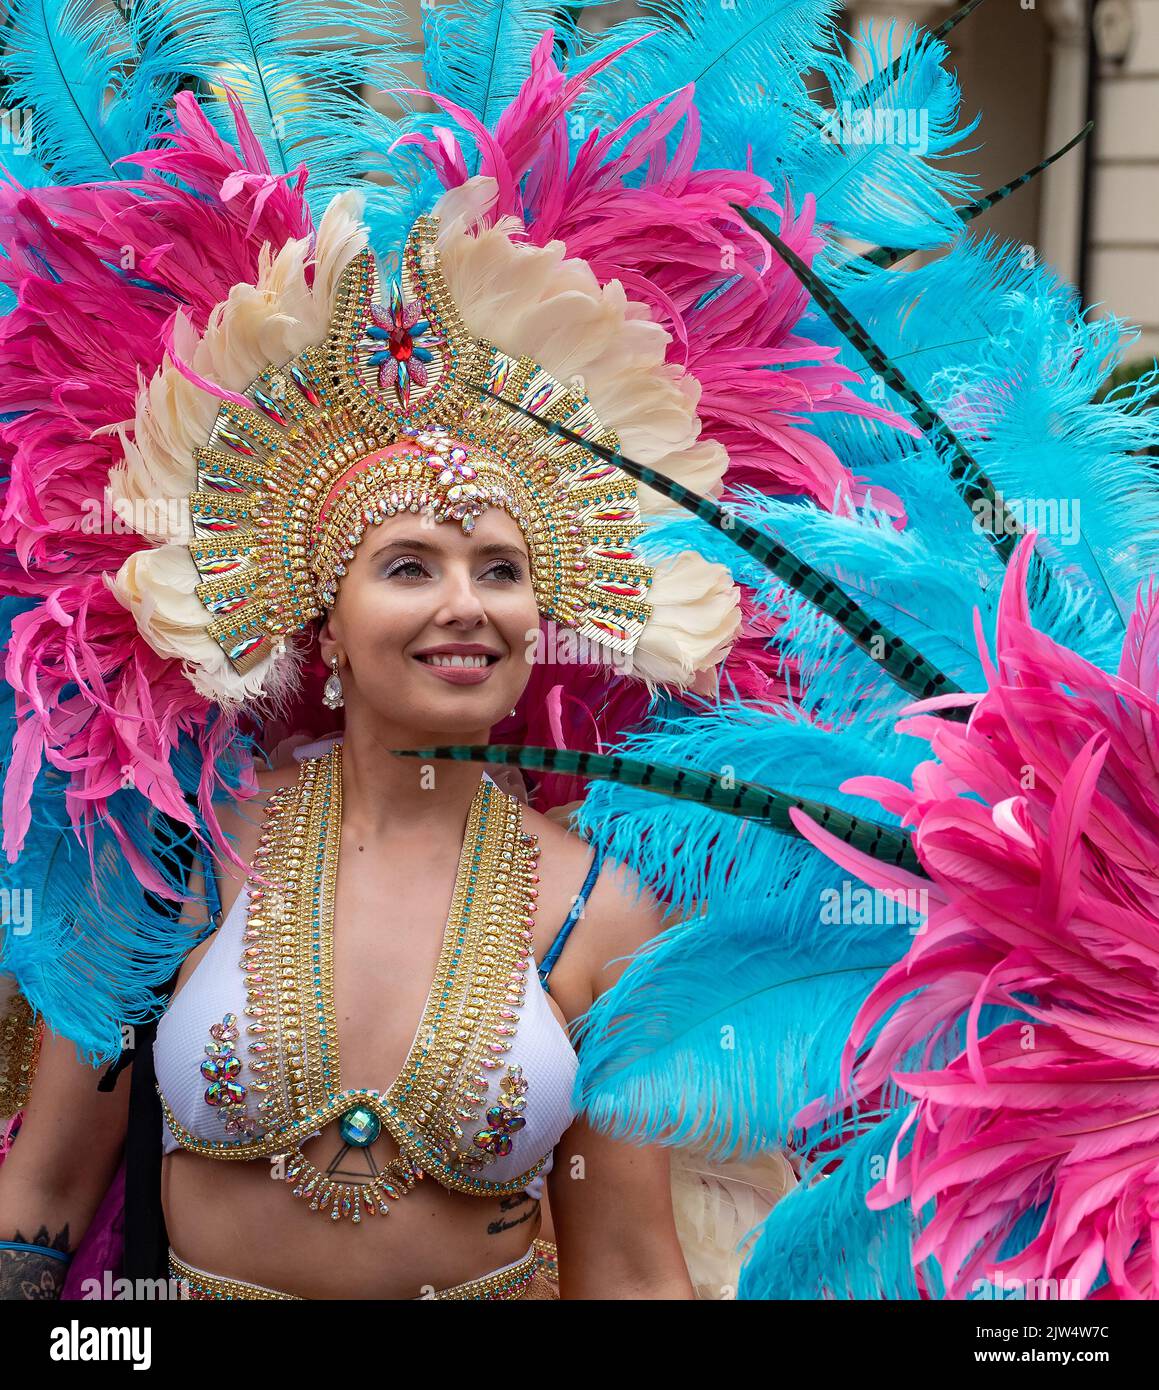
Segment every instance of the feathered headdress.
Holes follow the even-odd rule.
[[[261,286],[279,263],[298,313],[342,266],[325,217],[336,195],[358,182],[369,243],[387,277],[401,274],[408,231],[438,206],[449,284],[457,257],[496,255],[495,277],[453,289],[468,333],[534,359],[560,384],[585,391],[614,442],[546,429],[633,479],[642,517],[641,562],[655,569],[689,552],[729,568],[742,593],[742,624],[711,706],[646,695],[606,668],[537,667],[518,715],[495,732],[514,746],[449,752],[532,767],[547,805],[574,796],[574,776],[599,777],[580,814],[586,832],[687,916],[637,958],[588,1019],[578,1097],[595,1123],[696,1156],[683,1218],[699,1229],[715,1162],[732,1159],[735,1192],[786,1143],[798,1147],[803,1176],[749,1244],[740,1294],[809,1297],[960,1293],[979,1270],[1058,1270],[1099,1291],[1147,1291],[1145,1078],[1129,1077],[1115,1104],[1129,1176],[1116,1190],[1062,1120],[1064,1105],[1096,1105],[1107,1053],[1091,1041],[1091,1019],[1131,1025],[1129,1068],[1144,1064],[1143,829],[1123,826],[1123,805],[1148,816],[1145,733],[1155,674],[1149,615],[1135,619],[1115,688],[1144,722],[1106,705],[1138,581],[1155,567],[1156,481],[1134,452],[1155,438],[1156,374],[1096,399],[1124,348],[1118,320],[1092,320],[1048,267],[970,231],[972,221],[1051,162],[987,193],[943,164],[968,133],[943,38],[972,4],[932,33],[865,31],[847,53],[829,0],[712,9],[677,0],[595,36],[531,7],[451,1],[424,10],[424,81],[440,113],[388,118],[341,95],[361,80],[403,96],[401,18],[386,6],[353,3],[343,15],[361,37],[319,53],[278,26],[268,6],[136,2],[127,17],[84,22],[68,5],[15,6],[10,104],[34,110],[30,147],[0,205],[11,307],[0,331],[4,539],[13,738],[5,791],[6,851],[43,891],[37,932],[5,935],[3,967],[55,1026],[106,1057],[187,949],[147,895],[181,888],[167,856],[184,834],[214,835],[213,795],[245,795],[251,750],[238,722],[142,636],[111,586],[148,535],[160,548],[198,538],[91,523],[151,449],[203,447],[227,398],[319,339],[274,340],[235,374],[208,349],[233,286]],[[1029,1076],[1029,1186],[1012,1182],[993,1103]],[[921,108],[927,138],[862,144],[838,120]],[[139,393],[157,421],[184,394],[207,435],[137,438]],[[1011,879],[1060,938],[1015,939],[1000,910]],[[1023,796],[1010,785],[1018,755],[1074,777]],[[897,724],[915,696],[938,759],[931,765]],[[1050,1044],[1034,1061],[1009,1059],[1018,1018]],[[264,729],[292,730],[308,709],[275,679],[282,705]],[[206,578],[182,560],[171,599],[178,613]],[[986,665],[977,638],[1022,607]],[[1031,512],[1055,518],[1011,560]],[[1056,856],[1063,841],[1081,846],[1078,883]],[[570,322],[608,337],[577,356]],[[1077,712],[1086,742],[1049,743]],[[762,1203],[736,1198],[736,1221],[756,1221]],[[819,71],[833,103],[825,106],[801,75]],[[219,643],[189,667],[203,674],[223,659]],[[895,270],[913,250],[938,251],[916,270]],[[974,1209],[965,1172],[989,1175]],[[302,33],[333,18],[306,5]],[[882,881],[902,894],[884,907],[872,891]],[[1061,1095],[1064,1067],[1083,1093]],[[646,380],[649,408],[628,408]]]
[[[200,693],[226,707],[295,690],[288,639],[333,604],[341,577],[366,527],[400,510],[432,508],[437,519],[456,518],[467,529],[486,505],[508,510],[525,532],[540,611],[649,680],[685,683],[724,656],[739,619],[731,577],[690,550],[657,568],[642,563],[633,546],[646,525],[634,480],[506,406],[509,401],[612,449],[619,443],[615,425],[668,416],[675,438],[660,462],[714,488],[724,470],[723,450],[702,444],[684,375],[665,368],[654,322],[628,320],[623,292],[605,291],[582,262],[560,262],[561,245],[538,249],[514,242],[518,219],[496,229],[462,225],[464,198],[453,227],[440,222],[441,203],[407,235],[401,275],[384,288],[350,194],[342,194],[326,210],[312,253],[304,242],[289,243],[263,267],[256,286],[235,286],[187,357],[162,368],[139,394],[133,433],[121,432],[126,463],[111,471],[109,489],[117,514],[140,518],[162,544],[129,557],[113,585],[155,651],[181,662]],[[220,406],[215,381],[229,394]]]
[[[206,485],[214,450],[236,467],[247,456],[219,448],[232,413],[280,437],[282,428],[257,397],[263,371],[290,363],[326,340],[344,276],[370,259],[360,202],[385,274],[402,272],[408,232],[424,212],[438,216],[437,257],[467,338],[539,367],[587,409],[594,437],[706,494],[726,493],[733,476],[815,495],[835,507],[860,491],[827,447],[810,438],[794,414],[808,403],[884,420],[896,418],[852,393],[853,374],[791,331],[805,298],[731,209],[730,200],[776,209],[765,180],[741,171],[692,172],[694,125],[673,158],[663,152],[673,121],[692,114],[690,91],[642,109],[632,143],[615,153],[619,132],[592,136],[568,175],[557,141],[589,83],[640,45],[635,34],[565,81],[553,60],[550,30],[532,44],[530,72],[493,129],[475,176],[446,140],[428,146],[422,117],[390,129],[400,182],[387,199],[367,184],[344,194],[338,164],[320,163],[330,181],[317,229],[305,197],[305,178],[276,139],[277,173],[251,127],[244,84],[220,101],[181,90],[166,109],[140,67],[124,75],[134,94],[123,127],[96,122],[106,178],[89,183],[68,163],[62,184],[5,185],[0,204],[11,307],[0,329],[5,371],[0,439],[9,459],[0,527],[10,556],[0,581],[14,601],[5,675],[15,694],[13,743],[4,788],[5,853],[15,865],[35,826],[67,822],[88,854],[44,890],[37,944],[8,935],[3,963],[39,1009],[98,1054],[114,1053],[120,1025],[152,1007],[147,981],[167,978],[190,944],[143,894],[181,896],[174,844],[190,833],[223,843],[213,800],[249,794],[253,710],[243,716],[238,697],[263,693],[267,719],[312,730],[283,616],[238,665],[218,639],[232,623],[206,624],[206,596],[226,609],[249,596],[218,576],[204,526],[240,520],[204,510],[228,496],[229,469]],[[680,685],[724,653],[737,623],[733,584],[693,546],[645,557],[599,577],[630,600],[652,576],[646,636],[633,653],[639,675]],[[643,713],[644,705],[621,694],[623,675],[587,666],[537,674],[518,724],[547,718],[562,743],[580,711],[598,747]],[[143,49],[159,65],[173,42],[191,72],[196,25],[180,43],[145,5],[131,19]],[[42,74],[29,65],[24,88],[36,100],[35,149],[77,148],[43,100]],[[410,140],[448,188],[421,209],[402,199],[418,168]],[[626,480],[635,497],[627,528],[672,510],[666,493]],[[120,929],[110,930],[108,901],[118,893],[117,849],[134,879]],[[779,225],[804,255],[817,247],[808,216],[785,209]],[[132,942],[132,988],[107,962]],[[521,403],[577,423],[533,390]],[[565,445],[566,457],[609,477],[599,460]],[[691,341],[684,320],[701,298],[703,330]],[[95,901],[83,888],[103,867],[110,877]],[[305,412],[315,409],[292,383],[287,398]],[[783,399],[758,403],[775,377]],[[641,161],[652,169],[643,189],[635,186]],[[411,373],[415,401],[428,389]],[[17,26],[26,45],[45,40]],[[209,117],[233,131],[232,146]]]

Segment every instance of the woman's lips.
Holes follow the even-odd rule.
[[[417,662],[434,675],[450,683],[466,685],[478,684],[487,680],[498,659],[485,659],[482,665],[464,664],[460,665],[448,664],[440,664],[421,657],[415,657]]]

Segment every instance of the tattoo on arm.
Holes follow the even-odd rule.
[[[67,1262],[40,1251],[0,1250],[0,1301],[58,1300],[68,1269]],[[55,1236],[51,1236],[47,1228],[43,1226],[30,1238],[17,1231],[12,1234],[12,1241],[42,1246],[71,1254],[67,1223]]]

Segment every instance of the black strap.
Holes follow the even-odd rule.
[[[125,1052],[109,1070],[114,1085],[118,1072],[131,1060],[129,1111],[125,1147],[125,1186],[123,1274],[128,1279],[155,1279],[168,1277],[168,1239],[161,1202],[161,1184],[163,1117],[155,1083],[153,1047],[157,1024],[156,1020],[134,1026],[134,1048]],[[182,882],[188,888],[194,855],[192,844],[185,838],[187,831],[171,818],[165,817],[171,835],[170,848],[178,863]],[[156,909],[177,918],[182,914],[182,905],[149,895]],[[167,1001],[176,987],[179,970],[158,994]]]
[[[163,1118],[155,1086],[152,1046],[157,1024],[151,1023],[137,1028],[137,1048],[130,1079],[130,1100],[125,1152],[124,1271],[125,1278],[155,1279],[168,1277],[168,1240],[161,1203],[161,1177]]]

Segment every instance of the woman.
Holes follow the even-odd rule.
[[[527,548],[510,516],[488,508],[469,537],[454,523],[423,527],[408,513],[368,530],[321,631],[321,654],[340,674],[344,705],[342,858],[335,902],[334,996],[345,1075],[378,1084],[400,1072],[435,969],[466,817],[480,776],[474,765],[403,760],[389,750],[430,744],[487,741],[488,732],[515,704],[528,680],[528,634],[538,630]],[[172,1247],[189,1265],[306,1298],[416,1298],[519,1263],[542,1231],[561,1245],[560,1292],[564,1298],[688,1298],[692,1295],[673,1224],[666,1152],[610,1141],[577,1118],[560,1135],[549,1179],[550,1211],[527,1191],[481,1201],[427,1182],[391,1206],[389,1220],[322,1222],[301,1203],[288,1203],[267,1162],[215,1164],[178,1148],[164,1159],[164,1211]],[[79,1234],[75,1191],[63,1197],[55,1183],[88,1185],[90,1206],[99,1196],[108,1164],[76,1164],[74,1149],[58,1146],[62,1092],[69,1091],[68,1122],[83,1129],[91,1154],[113,1154],[120,1143],[121,1107],[98,1094],[74,1057],[60,1050],[44,1061],[21,1139],[0,1178],[0,1225],[38,1223]],[[549,1013],[566,1029],[619,974],[621,958],[660,930],[661,913],[648,895],[638,901],[624,873],[604,864],[573,936],[550,974]],[[539,964],[584,883],[591,857],[584,841],[526,807],[523,828],[539,838],[541,854],[532,954]],[[394,1146],[386,1134],[362,1151],[345,1146],[333,1121],[304,1150],[321,1167],[344,1152],[352,1183],[366,1182],[362,1156],[381,1169]],[[231,818],[239,856],[251,860],[264,817],[253,812],[276,788],[292,786],[298,769],[293,764],[258,774],[262,795]],[[570,1049],[562,1037],[540,1039],[550,1063],[534,1081],[564,1092],[573,1072]],[[216,937],[210,937],[188,955],[157,1040],[160,1074],[172,1016]],[[229,870],[221,883],[222,912],[227,919],[242,888],[242,876]],[[454,649],[486,649],[477,661],[452,665]],[[527,1296],[552,1297],[550,1278],[542,1273]]]
[[[96,1231],[98,1274],[126,1097],[68,1059],[109,1059],[180,972],[155,1055],[167,1110],[165,1175],[174,1249],[205,1295],[223,1270],[311,1298],[351,1284],[408,1297],[496,1268],[487,1295],[541,1288],[524,1259],[547,1158],[566,1294],[680,1286],[667,1219],[564,1103],[570,1055],[535,962],[569,1023],[588,1001],[577,1095],[618,1134],[762,1156],[798,1144],[802,1185],[765,1223],[737,1284],[736,1248],[769,1206],[695,1202],[697,1234],[729,1257],[694,1285],[723,1297],[975,1297],[990,1280],[1071,1277],[1097,1296],[1151,1296],[1150,1137],[1125,1090],[1073,1097],[1125,1058],[1100,1051],[1151,1014],[1154,846],[1152,594],[1116,641],[1141,577],[1123,532],[1153,535],[1154,476],[1136,466],[1158,388],[1152,373],[1109,392],[1126,324],[1088,317],[1042,259],[971,234],[969,224],[1055,159],[984,196],[941,158],[968,135],[944,39],[971,3],[931,33],[867,31],[851,49],[822,6],[691,6],[588,36],[561,14],[554,34],[509,7],[442,3],[425,15],[423,77],[447,124],[409,110],[396,125],[336,94],[396,84],[397,25],[376,13],[319,52],[228,6],[211,24],[189,0],[137,0],[130,25],[62,3],[27,7],[5,35],[9,107],[33,113],[31,153],[4,152],[26,189],[1,184],[0,609],[13,702],[3,814],[10,877],[35,909],[0,921],[0,1120],[25,1112],[0,1180],[0,1282],[18,1296],[54,1296],[80,1231]],[[571,748],[613,750],[579,818],[602,847],[688,914],[608,986],[619,959],[658,927],[658,909],[606,864],[564,949],[546,945],[593,873],[579,844],[445,759],[410,767],[405,747],[484,734],[515,688],[484,711],[512,649],[496,604],[515,582],[500,553],[460,552],[450,513],[510,548],[517,520],[540,619],[572,625],[656,686],[707,689],[732,636],[729,588],[636,558],[635,510],[659,520],[658,498],[593,465],[597,609],[577,594],[573,531],[528,526],[539,463],[562,463],[547,420],[669,476],[721,536],[675,527],[656,542],[718,545],[750,590],[747,631],[713,710],[645,709],[618,683],[563,672],[519,701],[529,765],[571,771]],[[329,441],[358,472],[387,462],[411,407],[471,436],[434,465],[443,515],[377,570],[364,531],[393,536],[399,507],[303,532],[290,491],[270,517],[270,431],[318,425],[332,391],[337,410],[376,410]],[[350,753],[300,746],[258,787],[272,814],[222,812],[242,855],[219,866],[228,916],[203,948],[204,912],[177,931],[157,900],[178,897],[165,831],[216,840],[213,800],[243,798],[254,742],[334,730],[296,680],[297,635],[321,618]],[[439,181],[446,267],[470,334],[414,308],[413,284],[379,302],[348,286],[368,335],[316,355],[348,257],[337,225],[314,247],[315,221],[337,188],[362,187],[389,266]],[[937,95],[939,146],[833,140],[836,109],[890,117],[913,84]],[[1000,497],[1052,499],[1074,517],[1089,519],[1065,566],[1026,535]],[[462,627],[468,570],[492,667],[432,661],[435,632]],[[387,596],[458,593],[384,652]],[[848,880],[850,871],[891,896],[903,885],[926,925],[910,931]],[[519,481],[493,459],[528,409],[539,422]],[[387,1241],[397,1231],[432,1202],[447,1211],[426,1241]],[[245,53],[226,111],[214,81],[221,52]],[[422,687],[481,709],[428,720]],[[478,880],[505,931],[462,914]],[[474,855],[485,806],[505,846]],[[69,83],[80,53],[113,85]],[[426,403],[458,375],[458,399]],[[841,351],[810,302],[856,350]]]
[[[424,529],[410,516],[395,516],[366,533],[320,636],[323,657],[339,671],[344,702],[342,863],[335,899],[334,995],[345,1076],[377,1085],[400,1073],[436,967],[465,821],[480,776],[473,764],[426,764],[397,758],[388,750],[441,743],[486,743],[490,727],[510,710],[526,685],[528,634],[538,631],[528,552],[513,520],[489,508],[470,537],[450,522]],[[172,1245],[189,1263],[309,1297],[406,1298],[464,1283],[524,1258],[544,1223],[539,1202],[526,1191],[480,1201],[427,1181],[390,1207],[390,1221],[321,1222],[301,1204],[288,1204],[263,1163],[215,1165],[178,1150],[165,1160],[165,1210]],[[686,1298],[692,1295],[673,1222],[665,1152],[609,1141],[577,1119],[559,1137],[549,1180],[551,1217],[561,1249],[561,1293],[568,1298]],[[637,902],[623,875],[603,866],[578,928],[550,975],[549,1011],[566,1028],[623,969],[614,962],[660,930],[660,911],[648,897]],[[539,838],[541,853],[532,956],[540,963],[584,882],[592,855],[581,839],[525,807],[522,826]],[[355,1184],[365,1180],[362,1155],[381,1169],[394,1145],[385,1135],[363,1151],[346,1147],[333,1122],[303,1150],[322,1169],[338,1159]],[[536,1080],[565,1090],[572,1068],[562,1037],[540,1041],[552,1060]],[[263,791],[293,784],[297,771],[291,766],[262,776]],[[256,817],[240,829],[239,851],[249,853],[261,822]],[[187,960],[177,991],[190,977],[208,942]],[[233,878],[221,892],[226,914],[241,885]],[[486,654],[452,665],[454,651],[469,648]]]
[[[382,283],[352,196],[335,198],[312,238],[288,241],[250,287],[237,285],[188,356],[166,362],[138,393],[133,440],[109,482],[125,516],[161,494],[189,511],[124,561],[112,587],[146,642],[224,711],[283,700],[316,636],[329,672],[323,702],[344,712],[342,739],[304,747],[257,779],[264,817],[245,801],[222,818],[239,863],[222,867],[220,927],[186,953],[153,1050],[166,1129],[163,1194],[172,1272],[202,1298],[552,1298],[540,1205],[547,1176],[563,1297],[691,1298],[672,1213],[666,1153],[614,1141],[586,1126],[571,1099],[578,1059],[566,1031],[618,977],[625,958],[661,930],[662,910],[620,866],[593,864],[587,844],[465,764],[403,757],[406,748],[483,743],[524,694],[545,621],[571,629],[628,674],[679,687],[709,678],[737,629],[737,594],[725,570],[688,552],[652,567],[636,549],[647,511],[626,474],[557,439],[522,406],[614,444],[599,401],[621,421],[675,395],[671,372],[651,355],[607,360],[608,323],[631,335],[627,306],[552,249],[522,245],[480,216],[495,189],[484,178],[414,224],[397,280]],[[0,1173],[0,1224],[21,1231],[67,1226],[66,1247],[95,1205],[120,1141],[121,1106],[93,1094],[73,1063],[49,1049],[15,1151]],[[573,361],[594,307],[600,332],[587,332],[589,395],[551,375],[501,308],[516,285],[532,299],[557,293],[557,312],[538,331],[548,352],[570,313]],[[10,1281],[31,1282],[19,1259],[53,1277],[51,1250],[9,1250]],[[78,1124],[93,1162],[82,1176],[61,1136]],[[174,939],[203,936],[205,917],[191,907]]]

